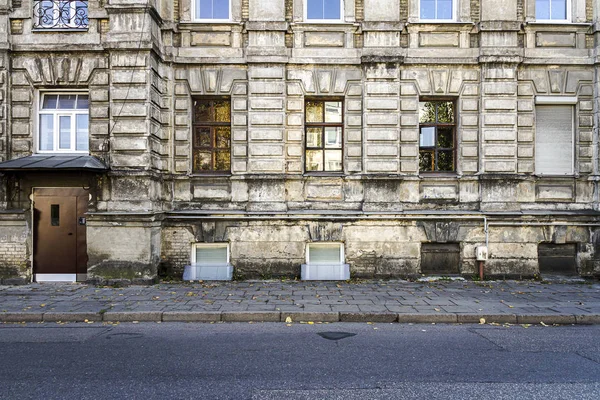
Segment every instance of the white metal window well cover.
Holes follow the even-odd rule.
[[[349,264],[338,263],[336,264],[301,264],[301,280],[346,280],[350,279],[350,271]]]
[[[343,245],[340,243],[312,243],[307,246],[307,263],[301,266],[301,280],[345,280],[350,279],[349,265],[344,263]]]
[[[184,269],[183,280],[231,280],[233,275],[233,267],[229,262],[229,254],[227,245],[212,245],[200,246],[194,246],[191,265],[187,265]]]

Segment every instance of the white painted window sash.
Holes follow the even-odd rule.
[[[417,15],[420,22],[430,23],[449,22],[457,22],[457,8],[458,10],[457,4],[459,0],[452,0],[452,19],[438,19],[437,17],[438,7],[437,0],[435,0],[435,12],[436,18],[432,19],[421,19],[421,6],[422,0],[417,0],[418,6]]]
[[[339,242],[321,242],[319,243],[308,243],[306,247],[306,264],[308,265],[329,264],[333,264],[330,262],[319,262],[311,261],[310,256],[311,248],[319,248],[317,247],[326,248],[332,248],[337,247],[339,250],[340,258],[335,264],[339,263],[340,264],[344,264],[345,257],[344,250],[344,244]]]
[[[566,19],[553,19],[551,14],[550,19],[538,19],[537,16],[537,9],[535,13],[536,18],[535,22],[543,23],[560,24],[568,24],[572,23],[573,18],[572,13],[572,0],[565,0],[566,4]],[[536,0],[531,0],[535,8],[536,4]],[[549,12],[551,13],[551,7]]]
[[[191,0],[192,4],[192,22],[208,23],[231,22],[232,20],[232,0],[228,0],[228,19],[208,18],[199,18],[200,4],[200,0]],[[213,2],[215,1],[217,0],[213,0]]]
[[[89,150],[77,150],[77,115],[87,115],[89,120],[89,107],[86,109],[43,109],[43,104],[45,96],[50,95],[88,95],[87,92],[61,92],[45,92],[40,94],[36,123],[37,127],[36,138],[36,152],[41,154],[66,153],[89,154]],[[53,124],[53,129],[52,133],[53,143],[53,150],[42,150],[41,135],[41,117],[45,115],[52,116]],[[60,116],[66,116],[70,117],[70,144],[69,148],[60,148]],[[88,128],[88,135],[87,139],[89,143],[89,125]]]
[[[308,19],[308,0],[304,0],[303,18],[305,22],[316,23],[337,23],[344,22],[345,18],[344,17],[345,13],[344,4],[344,0],[339,0],[340,4],[340,15],[339,19]],[[325,0],[322,1],[323,7],[323,15],[325,15],[324,9],[325,5]]]

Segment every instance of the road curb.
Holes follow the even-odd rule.
[[[123,311],[121,312],[105,312],[102,316],[102,320],[108,322],[130,322],[134,321],[147,322],[158,322],[162,321],[163,311],[139,311],[131,312]]]
[[[195,311],[113,311],[109,312],[6,312],[0,313],[0,323],[49,322],[86,322],[93,321],[116,322],[233,322],[285,322],[288,317],[294,322],[339,322],[406,323],[418,324],[447,323],[480,324],[482,318],[488,323],[530,324],[535,325],[543,323],[549,325],[555,324],[566,325],[574,324],[589,325],[600,325],[600,314],[575,315],[567,314],[465,314],[443,313],[433,314],[405,313],[397,314],[393,313],[355,312],[284,312],[262,311],[227,311],[221,312]]]

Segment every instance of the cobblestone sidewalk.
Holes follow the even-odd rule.
[[[122,288],[99,287],[82,284],[33,284],[25,286],[0,286],[0,322],[63,321],[247,321],[286,321],[288,317],[295,321],[331,322],[335,321],[477,323],[483,318],[488,322],[507,323],[600,323],[600,286],[599,282],[573,283],[546,283],[526,281],[492,281],[486,282],[452,281],[418,282],[398,281],[330,282],[268,281],[245,281],[247,282],[166,283],[150,286],[133,286]]]

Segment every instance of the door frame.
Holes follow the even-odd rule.
[[[74,192],[85,192],[89,198],[90,190],[83,187],[75,186],[68,186],[42,187],[32,186],[30,198],[31,206],[31,223],[32,251],[31,256],[33,282],[82,282],[87,280],[87,264],[85,273],[78,271],[77,264],[75,268],[76,273],[74,274],[47,273],[41,274],[36,273],[35,257],[36,241],[35,201],[36,197],[36,191],[43,190],[58,190],[66,192],[70,190]],[[86,234],[85,239],[85,255],[87,261],[87,222],[85,225]],[[77,263],[78,254],[75,261]],[[77,242],[76,249],[79,245]]]

